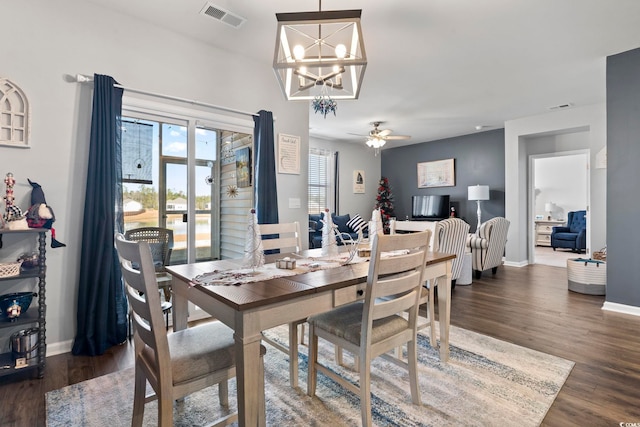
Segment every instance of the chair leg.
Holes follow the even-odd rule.
[[[359,383],[360,381],[361,416],[363,427],[370,427],[372,424],[371,403],[370,370],[371,360],[369,354],[363,351],[360,356],[361,361],[359,370],[360,374]]]
[[[260,358],[259,373],[259,389],[261,394],[260,398],[258,418],[258,427],[266,427],[266,409],[265,396],[264,389],[265,391],[264,383],[265,385],[264,378],[264,358],[261,354]]]
[[[439,347],[437,341],[436,335],[435,314],[435,283],[432,283],[429,289],[428,310],[428,316],[430,320],[430,343],[432,348],[436,349]]]
[[[158,403],[158,427],[173,427],[173,400],[170,396],[166,396],[159,394],[157,401]]]
[[[497,272],[498,267],[496,266],[497,267],[493,267],[492,269],[492,273],[494,276]]]
[[[308,362],[307,394],[310,396],[315,396],[317,375],[316,365],[318,357],[318,338],[315,334],[315,328],[313,324],[309,324],[309,339]]]
[[[304,340],[305,334],[305,322],[301,322],[303,323],[300,323],[300,329],[299,342],[301,345],[305,345],[305,338]]]
[[[225,381],[222,381],[218,384],[219,392],[218,391],[220,404],[225,407],[229,407],[228,392],[228,380],[223,380]]]
[[[482,274],[482,271],[478,270],[476,270],[475,273],[475,277],[476,279],[480,279]]]
[[[290,383],[291,387],[298,387],[298,347],[297,349],[298,338],[297,334],[298,332],[298,328],[297,323],[289,323],[289,347],[288,351],[289,357]]]
[[[144,412],[145,399],[146,387],[146,378],[142,369],[136,366],[135,371],[135,377],[133,409],[132,420],[131,427],[141,427],[143,422]]]
[[[417,357],[417,349],[415,337],[414,336],[414,340],[410,341],[407,345],[408,359],[408,364],[410,384],[412,399],[413,404],[420,405],[421,403],[418,380]]]

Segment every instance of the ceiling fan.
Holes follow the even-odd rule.
[[[387,140],[404,140],[412,138],[407,135],[390,135],[393,131],[389,129],[380,130],[379,127],[384,122],[380,121],[376,121],[371,123],[374,127],[369,133],[368,138],[366,142],[367,146],[374,148],[376,150],[375,153],[377,155],[381,147],[384,146]]]

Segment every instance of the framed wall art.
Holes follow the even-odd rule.
[[[359,194],[364,193],[365,193],[365,174],[364,170],[354,170],[353,173],[353,193]]]
[[[245,147],[235,151],[236,167],[236,182],[238,188],[245,188],[251,186],[252,170],[251,151],[249,147]]]
[[[283,134],[278,134],[278,172],[282,174],[300,174],[300,136],[296,136]]]
[[[433,161],[418,163],[417,166],[418,188],[420,188],[455,186],[455,170],[454,159],[447,159],[443,160]]]

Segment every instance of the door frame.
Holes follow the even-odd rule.
[[[571,156],[584,156],[586,161],[586,167],[584,173],[584,177],[586,184],[586,218],[587,222],[586,229],[586,256],[589,255],[591,246],[590,242],[591,238],[591,233],[590,228],[591,224],[590,217],[590,149],[576,150],[529,155],[529,160],[528,173],[529,171],[527,222],[528,260],[529,264],[536,264],[535,255],[535,214],[535,162],[542,159],[549,158]]]

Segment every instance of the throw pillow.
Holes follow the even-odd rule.
[[[347,226],[354,232],[357,233],[361,230],[364,230],[367,226],[368,228],[368,223],[363,220],[360,215],[361,214],[357,214],[347,222]]]
[[[350,215],[348,214],[347,214],[339,216],[337,215],[332,215],[332,219],[334,224],[338,227],[339,232],[347,233],[351,232],[347,224],[350,219]]]

